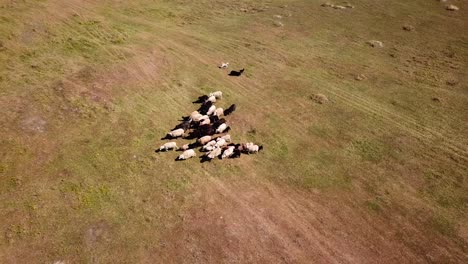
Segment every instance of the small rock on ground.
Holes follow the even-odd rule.
[[[383,47],[383,43],[380,41],[375,40],[371,40],[366,43],[372,47],[381,47],[379,48]]]
[[[405,25],[401,28],[403,28],[403,30],[408,31],[413,31],[414,30],[414,26],[409,25]]]
[[[278,27],[282,27],[285,25],[283,23],[279,21],[275,21],[273,24]]]
[[[360,75],[355,76],[355,80],[362,81],[362,80],[366,80],[367,79],[366,75],[362,74],[358,74]]]
[[[316,94],[309,97],[309,98],[317,103],[322,104],[326,103],[330,100],[325,95],[318,93],[320,94]]]
[[[446,8],[447,10],[452,11],[458,11],[459,9],[460,8],[456,6],[451,4],[452,5],[447,5]]]

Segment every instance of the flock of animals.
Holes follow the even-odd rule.
[[[229,134],[230,127],[224,117],[230,116],[236,109],[235,103],[225,109],[215,106],[216,101],[222,99],[223,94],[220,90],[206,95],[200,96],[194,103],[201,104],[198,110],[193,112],[188,116],[182,117],[181,123],[174,127],[162,140],[179,138],[190,139],[196,139],[193,143],[186,144],[179,148],[175,141],[168,142],[162,145],[156,152],[174,150],[179,150],[184,151],[175,160],[184,160],[196,157],[196,153],[195,149],[198,148],[204,153],[201,157],[201,162],[210,161],[216,158],[224,159],[229,158],[238,158],[243,154],[251,154],[256,153],[263,149],[263,146],[255,144],[251,142],[239,144],[233,143]],[[242,74],[243,70],[239,72]]]

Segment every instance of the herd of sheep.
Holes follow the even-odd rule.
[[[186,144],[179,148],[175,141],[168,142],[162,145],[156,152],[174,150],[179,150],[184,151],[175,160],[185,160],[196,156],[195,148],[200,148],[200,151],[205,153],[201,157],[201,162],[208,161],[217,158],[223,159],[228,158],[238,158],[242,153],[247,154],[251,154],[256,153],[263,149],[263,146],[255,144],[251,142],[239,144],[232,143],[230,134],[226,134],[230,129],[224,117],[230,116],[236,109],[236,105],[232,104],[229,108],[225,109],[221,108],[215,106],[216,101],[222,99],[223,94],[220,90],[206,95],[201,96],[193,103],[200,103],[201,105],[197,111],[192,112],[189,116],[183,117],[181,122],[162,139],[174,139],[178,138],[191,139],[196,140],[192,143]]]

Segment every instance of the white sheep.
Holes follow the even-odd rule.
[[[222,133],[228,129],[228,127],[226,123],[221,124],[216,130],[216,133]]]
[[[203,115],[198,113],[199,114],[196,114],[191,117],[193,121],[198,122],[202,119]]]
[[[200,125],[207,125],[211,123],[211,121],[208,117],[208,119],[204,119],[200,121]]]
[[[216,107],[217,106],[213,105],[208,109],[207,114],[208,116],[213,115],[211,114],[215,113],[216,109]]]
[[[220,154],[221,156],[222,150],[222,149],[218,147],[219,148],[214,148],[213,150],[208,153],[207,157],[210,159],[214,159],[214,158],[219,156]]]
[[[178,149],[176,142],[168,142],[166,143],[161,146],[160,145],[159,151],[163,151],[174,150]]]
[[[214,96],[209,96],[207,100],[205,101],[211,101],[209,102],[215,103],[216,101],[216,97]]]
[[[216,140],[211,140],[211,141],[205,144],[202,148],[203,151],[211,151],[213,149],[217,142]]]
[[[229,64],[229,62],[222,62],[221,65],[217,66],[222,69],[228,68]]]
[[[196,152],[192,149],[187,149],[189,150],[185,150],[182,154],[178,156],[177,160],[185,160],[196,156]]]
[[[229,146],[228,148],[223,151],[225,152],[223,152],[221,157],[222,159],[227,158],[228,158],[233,155],[233,154],[235,147],[236,146]]]
[[[168,133],[168,136],[173,137],[171,138],[182,137],[184,134],[184,129],[180,128],[181,129],[176,129]]]
[[[215,144],[215,147],[222,147],[227,144],[226,140],[221,138],[218,138]]]
[[[181,147],[182,151],[183,149],[184,151],[189,149],[190,145],[191,144],[185,144]]]
[[[219,117],[223,115],[224,115],[224,111],[223,108],[218,108],[214,111],[214,115],[215,115]]]
[[[207,143],[211,141],[212,137],[208,135],[206,136],[204,136],[198,139],[198,143],[201,145],[205,145]]]
[[[217,99],[222,99],[222,95],[223,95],[221,91],[215,91],[217,92],[213,92],[209,94],[209,97],[213,96]]]
[[[198,111],[194,111],[190,114],[190,118],[194,119],[194,117],[199,115],[200,113]]]
[[[263,149],[263,146],[256,145],[251,142],[244,144],[244,149],[248,151],[246,152],[250,154],[256,153]]]
[[[199,121],[205,120],[210,118],[209,117],[208,115],[205,115],[201,116]]]
[[[218,138],[224,139],[226,142],[230,143],[231,141],[231,136],[228,134],[225,135]]]

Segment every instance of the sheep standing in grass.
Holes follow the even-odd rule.
[[[218,147],[215,148],[211,151],[209,152],[207,156],[209,159],[213,159],[219,156],[220,154],[221,156],[222,150],[222,149]]]
[[[211,123],[210,119],[208,118],[209,119],[205,119],[201,120],[199,125],[207,125]]]
[[[202,115],[200,114],[194,117],[196,118],[193,118],[193,121],[198,122],[199,122],[205,119],[209,119],[210,118],[206,115]]]
[[[213,92],[209,94],[209,97],[213,96],[217,99],[222,99],[222,95],[223,95],[221,91],[215,91],[217,92]]]
[[[229,115],[236,110],[236,105],[234,104],[233,103],[230,107],[224,110],[224,115],[227,116]]]
[[[220,137],[220,138],[225,140],[226,142],[230,143],[231,141],[231,136],[228,134],[225,135]]]
[[[183,136],[185,131],[183,130],[185,129],[180,128],[178,129],[172,130],[172,131],[168,133],[166,137],[169,138],[176,138],[181,137]]]
[[[216,129],[216,133],[220,133],[227,132],[230,130],[230,127],[226,125],[228,124],[224,123],[222,124]]]
[[[217,109],[215,105],[211,105],[211,106],[206,113],[206,115],[210,116],[214,114],[212,113],[215,113],[216,109]]]
[[[199,113],[195,114],[190,116],[192,117],[190,117],[193,121],[198,122],[199,122],[203,115]]]
[[[217,66],[221,69],[225,69],[228,68],[229,64],[229,62],[222,62],[221,65]]]
[[[205,101],[200,107],[198,110],[198,112],[202,114],[206,114],[207,113],[209,109],[213,104],[211,101]]]
[[[189,150],[185,150],[182,154],[178,156],[176,160],[185,160],[196,156],[196,154],[194,150],[192,149],[187,149]]]
[[[176,142],[168,142],[166,143],[161,146],[160,145],[159,151],[160,151],[177,150],[178,148]]]
[[[188,130],[191,126],[192,120],[190,117],[188,120],[184,121],[176,126],[175,127],[174,129],[178,129],[180,128],[184,129],[184,131]]]
[[[216,140],[211,140],[202,147],[202,151],[209,151],[213,150],[217,142]]]
[[[214,128],[216,129],[224,123],[227,121],[223,118],[220,119],[216,120],[218,121],[213,122],[213,128]]]
[[[223,152],[221,157],[222,159],[231,157],[234,154],[235,146],[228,146]]]
[[[224,113],[223,108],[217,108],[214,112],[213,114],[219,117],[223,115],[224,115]]]
[[[251,154],[256,153],[263,149],[263,146],[256,145],[251,142],[244,144],[243,148],[246,153]]]
[[[217,138],[215,145],[215,147],[222,147],[227,144],[226,140],[222,138]]]
[[[210,136],[204,136],[200,138],[196,141],[201,145],[204,145],[211,141],[212,139],[212,137]]]
[[[216,102],[216,97],[214,96],[209,96],[207,100],[208,101],[214,103]]]

